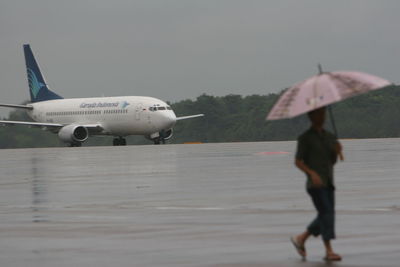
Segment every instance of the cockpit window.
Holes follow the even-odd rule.
[[[170,106],[164,107],[166,106],[151,106],[153,107],[149,107],[150,112],[151,111],[164,110],[172,110]]]

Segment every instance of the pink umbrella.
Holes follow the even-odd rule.
[[[319,65],[320,74],[312,77],[293,86],[287,89],[274,105],[267,116],[266,120],[274,120],[290,118],[306,113],[310,111],[351,97],[387,86],[391,84],[389,81],[376,76],[360,72],[352,71],[322,72],[321,67]]]

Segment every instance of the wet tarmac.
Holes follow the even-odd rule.
[[[320,239],[311,239],[307,245],[309,257],[305,262],[299,258],[289,241],[290,236],[301,231],[314,216],[314,210],[304,188],[304,176],[293,165],[295,142],[276,142],[182,145],[30,149],[0,150],[0,266],[217,266],[221,267],[236,266],[400,266],[400,139],[379,139],[373,140],[344,140],[346,161],[336,167],[337,201],[337,240],[332,244],[345,260],[338,263],[325,263],[322,259],[324,253]]]

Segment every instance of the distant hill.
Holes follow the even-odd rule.
[[[200,142],[239,142],[262,141],[295,140],[300,133],[310,126],[308,120],[305,115],[292,119],[268,122],[264,119],[280,94],[240,96],[242,95],[229,95],[218,97],[204,94],[193,100],[185,100],[170,104],[178,117],[190,114],[204,113],[206,117],[178,122],[174,129],[174,136],[169,143]],[[352,98],[334,105],[333,110],[340,138],[375,138],[400,137],[400,86],[389,86],[387,88]],[[65,146],[58,140],[57,135],[38,129],[21,126],[14,126],[10,127],[0,127],[0,148],[40,147],[59,146]],[[89,139],[84,145],[112,145],[112,137],[97,137]],[[11,112],[8,119],[13,120],[28,120],[27,116],[24,111],[16,110]],[[127,140],[128,144],[153,144],[142,137],[129,137]],[[330,123],[328,119],[327,128],[329,129]]]

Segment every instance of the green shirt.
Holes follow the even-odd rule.
[[[306,166],[315,171],[319,174],[325,187],[334,187],[333,174],[333,167],[336,162],[337,158],[337,154],[335,148],[337,141],[336,137],[332,134],[324,130],[323,129],[321,133],[312,128],[311,128],[299,136],[297,146],[296,159],[301,160],[305,163]],[[310,177],[307,175],[307,186],[309,189],[312,185]]]

